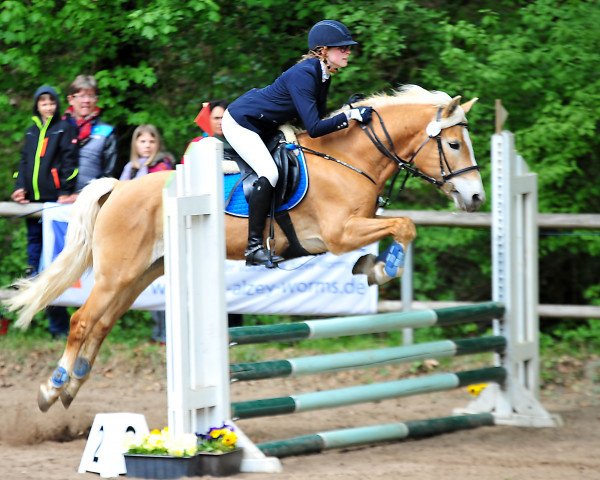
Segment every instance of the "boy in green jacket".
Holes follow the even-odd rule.
[[[77,174],[78,160],[77,131],[66,121],[62,120],[56,113],[60,111],[57,92],[50,86],[44,85],[35,91],[32,120],[34,124],[26,130],[25,141],[17,174],[15,188],[11,196],[12,200],[22,204],[32,202],[50,202],[69,203],[75,188],[75,179]],[[37,274],[42,251],[42,225],[40,219],[27,217],[26,221],[27,231],[27,247],[28,267],[26,272],[29,276]],[[53,337],[68,335],[69,325],[69,316],[65,307],[48,307],[47,312],[49,319],[49,330]]]

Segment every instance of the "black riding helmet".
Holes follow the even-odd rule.
[[[311,29],[308,35],[308,44],[309,50],[313,50],[318,47],[331,46],[331,47],[357,45],[358,43],[353,40],[350,32],[346,26],[340,22],[333,20],[322,20],[315,24]]]

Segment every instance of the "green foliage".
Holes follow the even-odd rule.
[[[64,109],[66,88],[78,73],[92,73],[98,78],[105,120],[117,126],[122,163],[126,162],[132,129],[141,122],[155,123],[163,133],[168,148],[178,158],[198,131],[193,121],[202,101],[214,98],[233,99],[250,88],[267,85],[306,51],[306,33],[317,20],[332,17],[348,24],[360,44],[353,52],[349,66],[335,77],[330,93],[330,109],[338,108],[352,93],[390,91],[407,82],[480,100],[469,115],[471,136],[489,193],[489,138],[494,126],[494,100],[500,97],[509,113],[506,127],[514,132],[519,152],[538,175],[540,211],[545,212],[600,212],[600,193],[595,180],[599,162],[600,81],[596,72],[600,38],[597,33],[600,11],[594,2],[567,0],[440,2],[371,0],[357,3],[314,0],[285,4],[271,0],[200,0],[112,1],[54,0],[24,2],[9,0],[0,2],[0,193],[5,200],[9,197],[24,131],[30,122],[32,92],[42,83],[50,83],[61,91]],[[483,300],[491,296],[489,232],[482,230],[421,228],[415,248],[416,299]],[[599,271],[600,236],[578,235],[540,237],[540,291],[542,303],[598,303],[600,284],[595,272]],[[0,241],[6,254],[0,260],[0,282],[7,286],[24,267],[24,235],[20,222],[0,220]],[[413,179],[392,208],[449,209],[449,202],[423,182]],[[384,297],[397,298],[398,281],[381,290]]]
[[[543,348],[552,351],[553,355],[558,356],[564,354],[578,356],[600,352],[600,322],[592,320],[574,323],[570,322],[559,322],[547,328],[540,338],[540,343]]]

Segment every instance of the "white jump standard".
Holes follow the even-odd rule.
[[[201,162],[187,160],[184,167],[178,167],[177,175],[187,175],[167,188],[165,195],[165,253],[167,282],[169,425],[176,432],[198,432],[229,419],[285,414],[442,390],[483,382],[490,382],[480,397],[454,416],[343,429],[255,445],[238,429],[245,454],[242,471],[271,472],[281,469],[278,459],[264,455],[285,456],[367,443],[422,436],[499,423],[535,427],[556,426],[560,419],[547,413],[537,400],[538,368],[537,269],[535,175],[528,172],[525,164],[515,153],[511,134],[505,132],[492,138],[494,228],[492,234],[494,301],[466,307],[305,321],[286,325],[234,328],[226,331],[223,272],[224,252],[222,200],[222,181],[220,171],[221,146],[217,140],[206,139],[196,144],[203,149]],[[494,352],[494,366],[477,370],[440,374],[322,392],[302,393],[285,397],[244,401],[230,405],[229,382],[315,373],[398,363],[426,358],[440,358],[478,352]],[[482,321],[492,321],[494,336],[436,342],[405,347],[251,363],[228,364],[228,345],[321,338]],[[211,273],[203,277],[197,265],[201,251],[203,262],[212,261],[202,269]],[[215,245],[212,255],[206,252]]]

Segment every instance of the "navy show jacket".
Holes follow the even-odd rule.
[[[255,132],[262,136],[266,136],[275,132],[279,126],[296,118],[300,119],[311,137],[318,137],[348,127],[348,121],[345,114],[341,113],[330,118],[322,119],[326,113],[326,103],[331,77],[323,82],[321,62],[316,58],[309,58],[298,63],[287,70],[270,85],[261,89],[252,89],[244,94],[229,105],[228,110],[238,124]]]

